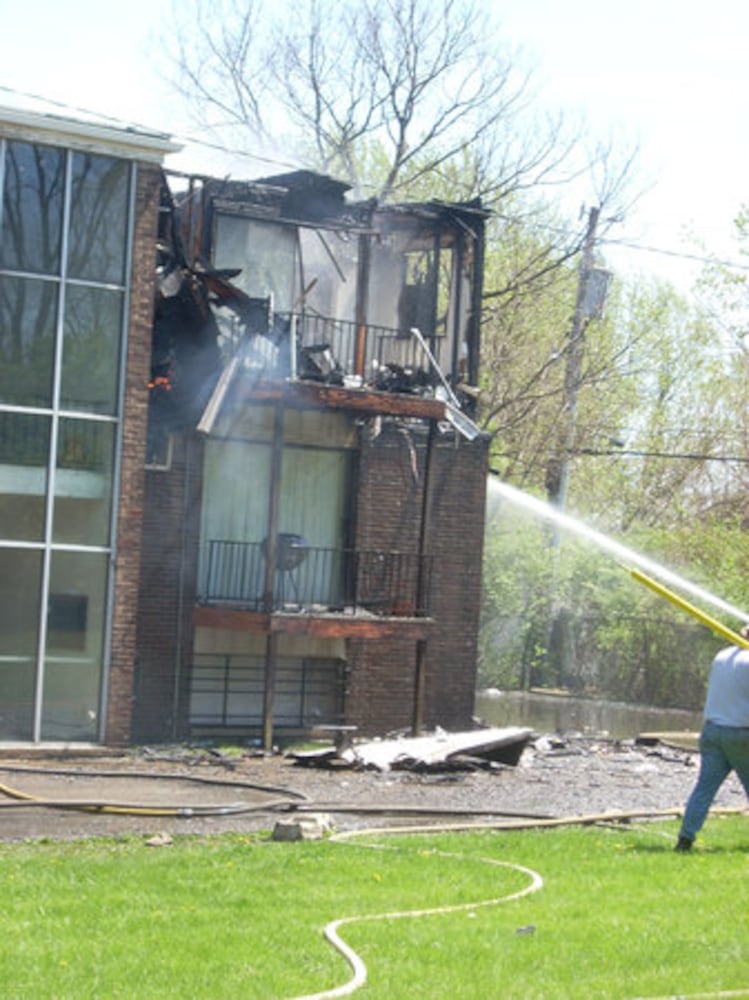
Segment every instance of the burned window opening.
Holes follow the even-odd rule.
[[[264,382],[307,381],[350,388],[445,399],[471,417],[475,411],[476,390],[464,381],[476,367],[479,333],[473,308],[482,276],[477,272],[485,211],[478,205],[410,205],[378,207],[374,202],[346,203],[347,185],[304,171],[252,182],[218,181],[207,178],[176,178],[182,189],[175,194],[165,173],[162,187],[150,393],[149,448],[154,451],[165,434],[197,424],[209,406],[222,405],[214,396],[220,383],[238,378]]]

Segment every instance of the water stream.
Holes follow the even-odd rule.
[[[523,725],[542,733],[567,733],[575,731],[590,735],[604,734],[617,739],[632,738],[643,732],[698,731],[701,727],[701,713],[676,709],[660,709],[602,699],[582,698],[566,694],[490,690],[477,693],[476,714],[490,726]],[[653,578],[716,608],[743,624],[749,621],[749,614],[652,559],[641,554],[548,503],[490,476],[487,497],[490,515],[496,505],[506,502],[587,542],[615,558],[625,570],[636,568]]]
[[[505,500],[592,543],[602,550],[614,556],[628,568],[633,566],[675,587],[739,620],[742,625],[749,621],[749,614],[660,564],[618,542],[612,538],[545,502],[498,479],[490,477],[488,481],[488,499],[494,502]]]

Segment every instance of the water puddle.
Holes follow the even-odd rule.
[[[488,691],[477,694],[475,713],[486,724],[499,727],[512,726],[528,727],[540,734],[566,734],[577,732],[591,736],[605,736],[615,739],[632,739],[645,732],[698,732],[701,726],[701,713],[677,709],[662,709],[611,701],[560,695],[520,691]]]

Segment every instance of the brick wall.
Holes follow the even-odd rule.
[[[190,433],[174,434],[171,466],[168,471],[147,470],[146,475],[140,591],[141,595],[137,620],[138,644],[138,665],[132,737],[135,743],[182,738],[187,734],[186,724],[189,670],[192,658],[192,613],[195,597],[198,522],[200,506],[200,471],[202,467],[202,448]]]
[[[139,585],[147,399],[151,357],[151,332],[153,315],[155,246],[159,199],[160,172],[156,165],[139,165],[137,172],[136,209],[123,421],[123,440],[114,595],[110,672],[105,740],[109,745],[126,745],[130,740],[136,648],[136,613]]]
[[[356,504],[356,547],[417,553],[423,513],[427,512],[426,550],[434,559],[430,605],[436,622],[430,630],[422,661],[425,674],[423,722],[425,728],[463,729],[470,725],[475,693],[487,455],[486,442],[457,439],[451,434],[437,438],[429,467],[429,504],[424,506],[424,489],[428,436],[423,426],[405,432],[387,424],[378,438],[362,437]],[[141,603],[137,618],[139,655],[136,702],[132,735],[135,742],[158,741],[186,736],[187,685],[192,648],[191,616],[199,524],[201,449],[193,437],[188,460],[187,440],[177,438],[169,472],[147,471],[141,567]],[[418,650],[415,640],[392,637],[380,640],[348,640],[345,722],[357,726],[361,735],[373,735],[408,729],[412,726]],[[175,683],[180,685],[175,716]]]
[[[483,439],[469,442],[450,433],[436,439],[428,469],[429,499],[426,508],[425,552],[433,557],[430,608],[435,624],[429,633],[422,662],[424,673],[423,726],[461,729],[471,725],[476,679],[488,445]],[[422,427],[407,431],[386,424],[378,437],[362,439],[357,507],[357,547],[417,552],[424,501],[424,486],[428,437]],[[349,664],[346,721],[369,735],[410,728],[413,719],[417,645],[415,641],[391,640],[348,644]]]
[[[415,643],[408,641],[390,639],[375,641],[351,640],[347,642],[348,671],[345,698],[345,724],[357,726],[357,735],[382,735],[410,728],[412,720],[415,674]]]
[[[473,713],[477,667],[488,449],[488,441],[478,440],[470,443],[461,439],[456,449],[451,439],[443,438],[435,450],[431,475],[430,508],[428,518],[429,550],[433,557],[431,610],[438,624],[427,643],[424,725],[431,727],[438,724],[447,729],[462,728],[469,724]]]

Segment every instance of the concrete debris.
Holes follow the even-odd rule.
[[[326,814],[312,814],[303,818],[296,818],[277,821],[274,826],[272,833],[272,840],[282,842],[290,842],[318,840],[334,832],[334,824],[330,816]]]
[[[162,832],[149,838],[145,843],[147,847],[163,847],[172,846],[174,840],[168,832]]]

